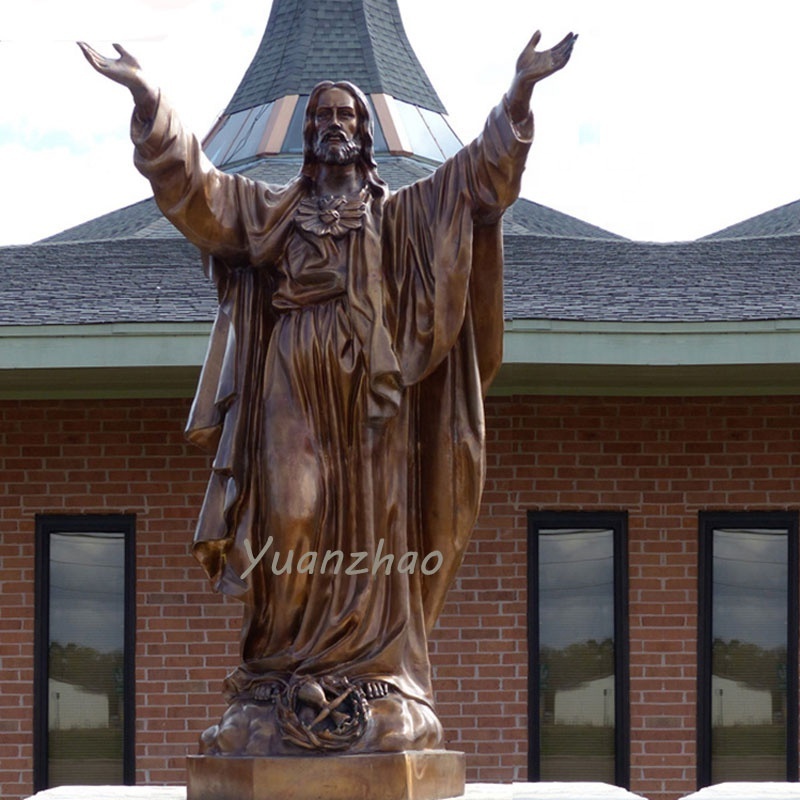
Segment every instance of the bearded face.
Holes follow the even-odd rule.
[[[347,165],[357,162],[361,149],[361,144],[358,136],[350,136],[343,131],[329,131],[317,135],[314,147],[314,154],[319,162],[329,165]]]
[[[359,120],[355,101],[352,95],[340,88],[333,87],[323,91],[319,98],[314,119],[315,124],[314,155],[322,163],[330,165],[348,165],[357,161],[361,150],[361,143],[358,134]]]

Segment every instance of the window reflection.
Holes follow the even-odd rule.
[[[395,99],[395,105],[401,123],[406,133],[409,144],[413,154],[441,163],[444,159],[444,155],[432,133],[422,116],[418,107]]]
[[[713,576],[711,714],[711,782],[753,780],[786,780],[786,765],[788,578],[788,530],[714,529],[713,534]]]
[[[229,116],[206,144],[205,149],[206,154],[211,162],[218,166],[226,161],[225,156],[236,138],[240,133],[246,121],[251,115],[251,108]]]
[[[546,781],[583,780],[615,782],[615,663],[614,620],[614,531],[605,529],[569,530],[540,530],[538,540],[539,573],[540,779]]]
[[[450,157],[456,154],[460,150],[463,145],[446,120],[441,114],[420,107],[419,111],[445,157]]]
[[[266,121],[272,110],[274,103],[268,103],[250,110],[253,112],[245,119],[230,149],[225,155],[225,163],[228,164],[254,157],[259,154],[259,149],[266,130]]]
[[[281,153],[302,154],[304,149],[303,138],[303,131],[305,112],[308,100],[308,96],[300,95],[294,109],[281,150]]]
[[[125,551],[125,534],[120,532],[88,533],[50,533],[48,676],[48,786],[90,784],[123,784],[123,695]]]

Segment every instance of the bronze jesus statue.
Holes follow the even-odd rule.
[[[551,50],[538,51],[538,31],[519,57],[511,88],[489,116],[482,134],[424,179],[391,193],[378,174],[373,153],[373,124],[364,94],[349,82],[320,82],[309,96],[304,125],[304,162],[300,175],[281,188],[215,169],[134,57],[117,44],[119,58],[107,59],[83,43],[82,52],[97,71],[130,89],[135,103],[132,125],[136,167],[150,180],[160,210],[200,250],[218,291],[219,307],[187,430],[190,439],[214,454],[213,468],[192,548],[218,590],[238,597],[245,604],[240,664],[225,680],[228,707],[220,722],[201,735],[201,753],[219,756],[275,756],[315,752],[355,754],[435,749],[443,743],[442,727],[434,711],[427,642],[463,555],[477,515],[484,477],[484,396],[501,362],[503,325],[501,216],[516,199],[533,132],[530,101],[534,84],[566,65],[576,37],[570,34]]]

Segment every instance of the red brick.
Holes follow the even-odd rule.
[[[625,509],[629,512],[632,790],[653,800],[673,800],[694,790],[696,688],[697,512],[704,509],[796,508],[800,490],[800,405],[797,398],[497,398],[487,401],[487,486],[473,541],[431,641],[437,704],[450,742],[467,752],[469,780],[526,780],[527,730],[526,514],[531,510]],[[171,400],[0,402],[0,468],[11,480],[0,486],[0,578],[4,602],[0,618],[0,679],[14,694],[4,697],[0,735],[15,737],[0,744],[2,795],[11,799],[30,794],[34,514],[50,511],[118,513],[129,509],[137,514],[138,595],[137,672],[137,781],[182,783],[184,753],[195,751],[198,734],[222,714],[221,681],[236,663],[240,606],[210,594],[204,574],[187,553],[207,477],[209,457],[185,444],[180,433],[189,403]]]

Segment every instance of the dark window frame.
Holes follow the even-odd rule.
[[[42,514],[35,517],[35,553],[34,684],[33,722],[34,751],[33,768],[34,793],[50,788],[48,784],[48,726],[49,704],[48,680],[49,664],[49,611],[50,537],[51,533],[108,532],[122,532],[125,537],[125,576],[124,599],[125,614],[123,680],[125,688],[123,704],[124,713],[123,732],[123,785],[135,785],[135,647],[136,613],[135,514],[92,514],[58,515]]]
[[[712,755],[711,706],[713,626],[713,533],[715,529],[736,528],[776,529],[788,531],[787,632],[794,632],[787,636],[787,669],[786,682],[787,700],[786,745],[787,762],[786,781],[798,782],[798,648],[800,613],[798,570],[798,511],[704,511],[699,513],[698,594],[698,654],[697,659],[698,681],[697,704],[697,789],[711,785],[711,759]]]
[[[539,620],[538,611],[539,577],[538,536],[541,529],[593,528],[613,530],[614,583],[615,705],[615,784],[628,790],[630,786],[630,722],[629,677],[630,650],[629,639],[628,543],[628,512],[621,511],[528,511],[528,740],[528,781],[540,781],[540,738],[537,733],[540,714]]]

